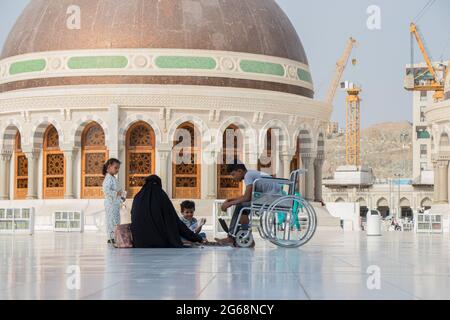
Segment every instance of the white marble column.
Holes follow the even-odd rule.
[[[127,188],[127,184],[126,177],[127,167],[126,150],[124,146],[119,146],[119,156],[118,158],[120,162],[121,160],[121,165],[118,176],[119,186],[124,190],[128,191]]]
[[[244,164],[245,164],[248,170],[257,170],[258,168],[258,161],[259,157],[258,157],[257,153],[247,152],[245,156],[245,160]]]
[[[27,200],[33,200],[38,198],[37,191],[37,170],[38,166],[37,162],[39,158],[39,151],[35,150],[28,152],[24,152],[28,162],[28,179]]]
[[[315,193],[314,197],[316,202],[319,202],[323,200],[322,197],[322,172],[323,164],[324,160],[321,158],[317,158],[314,163],[314,170],[315,186],[314,191],[315,189]]]
[[[211,151],[208,156],[209,158],[207,166],[208,177],[207,178],[208,183],[207,190],[207,198],[210,199],[217,199],[217,170],[216,157],[217,155],[215,151]]]
[[[10,162],[12,157],[12,153],[7,151],[4,151],[0,153],[0,200],[9,200],[9,174]]]
[[[64,150],[65,166],[65,191],[64,198],[67,199],[73,199],[75,198],[74,189],[74,181],[73,177],[74,177],[73,165],[76,154],[76,150],[74,149],[66,149],[68,150]]]
[[[293,156],[293,155],[284,153],[286,154],[282,154],[281,158],[282,162],[283,172],[283,177],[287,179],[291,178],[290,177],[291,171],[291,163]]]
[[[307,170],[305,176],[305,195],[306,199],[310,201],[314,201],[314,164],[315,158],[311,156],[304,156],[306,157],[302,157],[303,163],[306,170]]]
[[[119,119],[120,107],[117,105],[110,105],[108,109],[108,126],[109,132],[108,130],[109,141],[106,142],[108,147],[109,158],[114,158],[119,159],[119,130],[120,130],[119,125]]]
[[[439,184],[438,189],[439,187],[439,200],[438,200],[440,204],[448,204],[448,176],[449,162],[445,160],[446,161],[438,161],[438,166]]]
[[[439,179],[438,162],[436,161],[433,162],[434,178],[434,201],[432,201],[436,204],[438,203],[440,198],[439,191],[439,187],[440,183]]]
[[[169,180],[169,166],[171,163],[171,151],[169,150],[157,150],[158,162],[156,168],[156,174],[161,178],[162,182],[163,189],[168,193],[169,193],[169,185],[170,181]]]

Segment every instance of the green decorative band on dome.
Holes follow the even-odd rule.
[[[307,82],[312,83],[312,77],[310,73],[310,72],[307,71],[302,69],[298,69],[298,76],[300,80]]]
[[[243,72],[254,73],[270,75],[278,76],[282,77],[285,76],[285,70],[283,66],[283,65],[275,63],[268,62],[264,62],[252,60],[243,60],[240,62],[240,66]]]
[[[124,68],[128,65],[128,61],[127,57],[123,56],[86,56],[82,57],[73,57],[69,59],[68,64],[69,69],[120,69]]]
[[[217,64],[214,58],[206,57],[198,57],[194,56],[190,57],[186,56],[158,56],[155,61],[156,66],[163,69],[193,69],[212,70],[216,68]]]
[[[43,71],[46,67],[46,60],[44,59],[37,59],[33,60],[29,60],[16,62],[12,64],[11,65],[9,71],[10,75],[24,74],[22,73],[38,72]]]
[[[217,83],[215,79],[232,79],[229,81],[254,81],[272,83],[293,86],[312,92],[314,88],[308,65],[296,61],[278,57],[258,55],[239,52],[228,52],[209,50],[146,48],[135,48],[133,49],[109,49],[42,52],[11,57],[0,60],[0,85],[14,82],[41,79],[54,79],[58,78],[103,76],[132,77],[197,77],[211,83]],[[236,87],[242,86],[236,83]],[[259,89],[259,85],[254,85]]]

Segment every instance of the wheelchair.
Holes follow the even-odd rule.
[[[292,172],[289,179],[281,179],[266,177],[256,180],[253,184],[253,190],[252,199],[250,205],[241,209],[234,230],[231,230],[231,236],[234,237],[236,245],[242,248],[249,248],[254,244],[253,229],[253,222],[255,217],[259,217],[259,223],[257,229],[262,239],[267,240],[280,247],[289,248],[297,248],[302,246],[309,242],[314,235],[317,228],[317,216],[313,207],[300,195],[299,190],[300,176],[304,174],[305,170],[300,169]],[[241,218],[244,213],[248,213],[249,221],[249,225],[244,225],[240,224]]]

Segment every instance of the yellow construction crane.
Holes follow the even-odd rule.
[[[361,166],[360,138],[361,140],[360,131],[361,120],[360,113],[360,104],[361,100],[359,96],[361,88],[353,83],[345,82],[340,86],[347,92],[346,105],[346,165]]]
[[[433,97],[436,102],[444,100],[444,90],[445,82],[450,66],[440,65],[441,70],[437,69],[431,60],[421,36],[420,36],[418,28],[415,23],[411,23],[410,30],[412,40],[411,43],[411,69],[408,73],[405,80],[405,89],[409,91],[435,91]],[[413,39],[414,37],[424,58],[427,66],[427,71],[422,73],[416,74],[414,66],[414,54]],[[427,77],[426,73],[430,75]]]
[[[361,164],[360,155],[360,100],[359,94],[362,90],[351,83],[343,82],[340,87],[347,92],[346,105],[346,161],[347,165],[353,165],[358,166]],[[349,38],[348,42],[343,54],[336,64],[336,70],[326,98],[326,103],[332,105],[334,99],[341,80],[342,76],[347,65],[353,49],[357,45],[357,41],[353,38]],[[353,59],[351,64],[356,65],[356,59]]]
[[[333,78],[332,82],[329,89],[325,100],[327,104],[332,105],[334,99],[342,77],[344,71],[348,63],[351,54],[353,49],[357,44],[356,40],[351,37],[348,41],[347,45],[343,54],[336,64],[336,69]],[[354,66],[356,63],[355,58],[352,62]]]

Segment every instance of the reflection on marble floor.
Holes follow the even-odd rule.
[[[450,299],[450,260],[448,235],[418,235],[411,233],[387,233],[381,237],[367,238],[364,233],[345,233],[326,231],[319,231],[311,243],[300,249],[280,249],[259,239],[255,250],[226,248],[139,250],[116,250],[106,246],[103,235],[94,233],[71,234],[38,233],[33,236],[22,236],[0,235],[0,299],[225,299],[433,299]],[[374,265],[380,269],[380,289],[369,290],[367,285],[368,275],[366,269]],[[81,272],[79,289],[70,289],[75,283],[71,273],[67,273],[69,266],[77,266]]]

